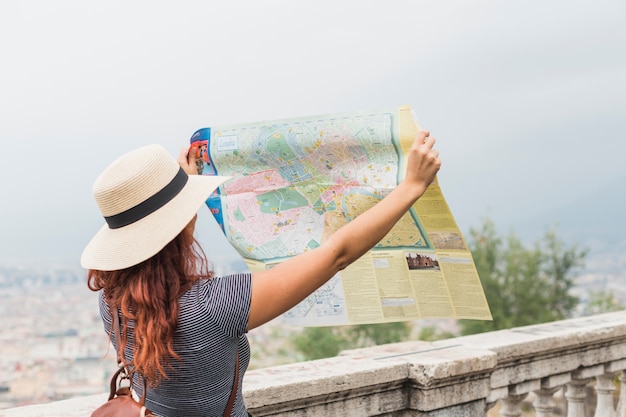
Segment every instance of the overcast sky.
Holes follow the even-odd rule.
[[[175,155],[197,128],[327,113],[388,108],[403,104],[413,104],[420,123],[437,137],[444,164],[438,178],[463,233],[489,216],[503,232],[537,218],[548,212],[555,213],[596,190],[626,182],[626,1],[617,1],[360,0],[356,1],[166,1],[3,0],[0,4],[0,175],[2,179],[0,260],[55,259],[77,263],[84,245],[103,223],[91,194],[91,185],[101,170],[120,154],[149,143],[161,143]]]

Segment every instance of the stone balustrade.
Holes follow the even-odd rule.
[[[244,393],[249,410],[254,416],[295,417],[338,416],[432,417],[517,416],[522,416],[522,404],[527,405],[531,399],[534,415],[544,417],[556,415],[557,396],[568,417],[626,417],[626,390],[618,390],[626,378],[626,311],[504,330],[433,342],[413,341],[347,351],[337,357],[249,371],[244,380]],[[17,408],[0,411],[2,417],[71,417],[86,416],[107,398],[104,394],[51,403]],[[594,393],[595,408],[590,410],[586,397],[590,391]]]

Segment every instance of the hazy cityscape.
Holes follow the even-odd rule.
[[[0,266],[0,315],[3,331],[0,337],[0,410],[20,406],[106,392],[111,374],[116,370],[115,354],[108,344],[97,306],[97,295],[86,287],[85,271],[79,267],[13,267]],[[279,348],[282,337],[290,331],[278,322],[250,333],[251,344],[257,339],[263,347],[259,349],[254,349],[253,366],[258,367],[296,361],[287,350]],[[242,262],[234,262],[226,266],[233,271],[244,267]]]
[[[3,331],[0,340],[0,409],[106,392],[111,372],[115,370],[114,352],[108,346],[97,307],[96,294],[87,289],[84,270],[78,267],[34,267],[0,266],[0,314]],[[575,292],[584,304],[590,291],[603,291],[612,293],[618,303],[626,304],[626,283],[622,266],[626,260],[626,255],[617,249],[611,253],[599,254],[589,259],[585,270],[577,278]],[[289,335],[299,329],[286,327],[278,320],[249,333],[253,353],[251,369],[298,361],[298,356],[288,345]],[[231,271],[243,268],[243,263],[234,261],[228,267]],[[448,321],[441,320],[433,323],[438,326],[455,326]],[[418,321],[414,323],[418,327],[425,323]]]

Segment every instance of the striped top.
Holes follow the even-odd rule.
[[[199,281],[180,298],[180,311],[178,327],[174,339],[174,349],[182,360],[172,360],[173,370],[166,370],[169,379],[163,379],[159,386],[147,391],[146,407],[161,417],[169,417],[222,416],[229,398],[233,384],[236,358],[236,350],[238,350],[240,363],[238,392],[231,416],[248,417],[242,397],[242,380],[250,360],[250,349],[246,335],[252,287],[250,273],[242,273]],[[112,323],[111,312],[102,292],[100,291],[99,303],[105,331],[109,334]],[[134,326],[132,321],[129,325],[129,342],[125,351],[125,357],[128,362],[132,361],[133,330]],[[115,347],[115,338],[112,334],[111,341]]]

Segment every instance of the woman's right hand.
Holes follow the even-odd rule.
[[[436,141],[434,137],[431,137],[429,131],[420,130],[408,154],[407,164],[405,178],[403,182],[405,186],[409,186],[412,191],[415,192],[416,198],[422,195],[434,179],[441,166],[441,161],[439,158],[439,151],[433,148]]]

